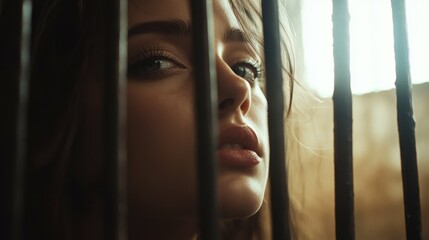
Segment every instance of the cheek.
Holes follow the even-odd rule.
[[[194,128],[192,96],[187,89],[173,93],[166,93],[159,89],[152,89],[141,86],[128,89],[128,118],[127,122],[128,158],[128,169],[129,201],[133,209],[139,209],[146,215],[162,215],[164,211],[179,214],[177,211],[189,210],[187,205],[193,197],[192,187],[195,183],[194,150]]]
[[[268,127],[267,106],[267,102],[265,96],[260,92],[255,94],[252,100],[252,106],[249,112],[249,118],[250,124],[257,132],[261,142],[263,149],[263,154],[264,164],[261,170],[260,180],[263,184],[263,191],[265,191],[265,188],[268,177],[269,160],[270,156],[269,142]]]
[[[243,218],[252,215],[258,211],[263,201],[267,183],[268,176],[269,156],[268,131],[267,120],[267,106],[265,98],[262,94],[254,94],[252,97],[252,101],[251,108],[246,116],[246,123],[257,132],[259,140],[263,147],[263,160],[255,169],[241,170],[236,170],[220,169],[219,173],[220,173],[218,181],[220,206],[222,217],[227,218]]]
[[[267,101],[265,97],[261,91],[257,91],[252,98],[252,106],[249,112],[249,119],[252,125],[256,129],[261,140],[263,144],[265,158],[266,158],[268,162],[269,154],[269,142],[268,129],[267,106]]]

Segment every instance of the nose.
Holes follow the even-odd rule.
[[[220,118],[230,115],[240,114],[243,116],[247,114],[251,106],[251,87],[248,81],[236,75],[230,67],[223,59],[217,58],[216,61],[217,78],[218,90],[218,113]]]

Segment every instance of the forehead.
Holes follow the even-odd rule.
[[[179,19],[185,22],[191,22],[190,9],[190,0],[129,0],[128,9],[128,24],[131,28],[134,24],[148,21],[174,19]],[[239,28],[237,20],[228,1],[229,0],[213,0],[213,11],[216,28]]]

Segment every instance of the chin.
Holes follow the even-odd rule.
[[[263,202],[266,182],[259,179],[246,176],[223,176],[219,181],[218,189],[219,203],[219,208],[222,219],[237,219],[250,217],[256,213],[260,208]]]

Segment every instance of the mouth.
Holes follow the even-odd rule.
[[[222,166],[237,167],[247,168],[254,167],[262,161],[262,153],[261,153],[259,140],[257,135],[253,129],[245,125],[234,125],[223,129],[220,133],[219,138],[219,142],[217,150],[216,150],[218,161]]]

